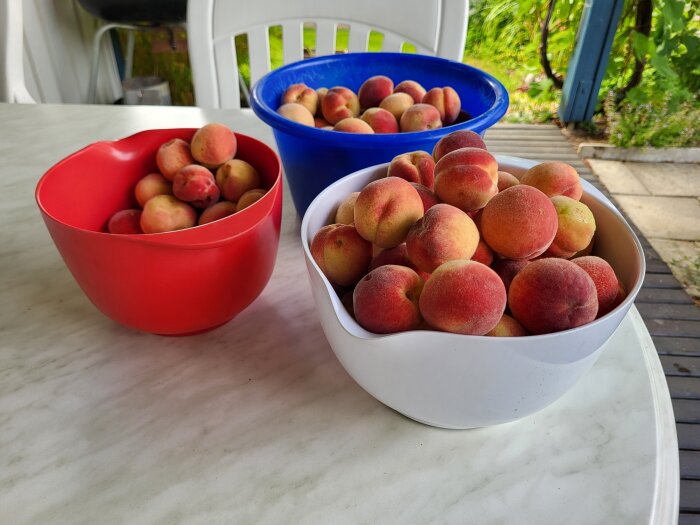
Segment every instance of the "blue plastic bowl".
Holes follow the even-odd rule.
[[[455,61],[424,55],[401,53],[373,53],[340,54],[312,58],[292,63],[272,71],[260,79],[253,87],[251,95],[251,106],[256,115],[272,128],[296,210],[301,216],[315,197],[327,186],[346,175],[366,167],[389,161],[398,154],[419,150],[431,152],[436,142],[444,136],[458,129],[468,129],[481,134],[500,120],[507,110],[509,102],[507,90],[497,79],[478,69]],[[459,94],[463,110],[472,117],[468,120],[438,129],[416,132],[368,135],[324,130],[302,125],[276,114],[283,93],[291,84],[304,83],[313,88],[344,86],[356,92],[365,80],[374,75],[386,75],[396,83],[405,80],[416,80],[427,90],[434,87],[452,86]]]

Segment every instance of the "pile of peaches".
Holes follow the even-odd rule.
[[[173,139],[161,144],[156,153],[157,172],[147,174],[137,182],[134,191],[139,208],[120,210],[109,219],[106,230],[110,233],[125,234],[159,233],[183,229],[205,224],[233,214],[256,202],[266,193],[262,179],[254,167],[247,162],[236,158],[237,140],[233,131],[222,123],[210,123],[196,130],[190,142],[180,139]]]
[[[456,91],[451,87],[435,87],[427,90],[415,80],[405,80],[395,85],[389,77],[378,74],[364,81],[357,93],[344,86],[313,89],[302,83],[293,84],[287,88],[282,96],[277,112],[284,117],[301,124],[323,129],[363,134],[412,132],[440,128],[454,123],[461,114],[461,101]]]
[[[593,253],[596,225],[593,213],[580,199],[583,193],[578,173],[572,166],[561,162],[542,162],[518,177],[501,170],[479,135],[462,129],[441,138],[431,153],[418,151],[398,155],[389,164],[386,177],[370,182],[360,191],[348,195],[338,206],[333,224],[325,225],[313,237],[310,250],[315,262],[334,287],[346,308],[361,326],[374,333],[390,333],[418,329],[432,329],[467,335],[518,336],[550,333],[581,326],[611,311],[625,298],[625,291],[610,263]]]

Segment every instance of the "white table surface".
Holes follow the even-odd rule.
[[[517,422],[476,430],[452,431],[423,426],[387,408],[357,386],[337,362],[321,330],[309,288],[299,237],[300,224],[286,191],[279,256],[271,281],[258,299],[234,320],[208,334],[174,339],[141,333],[116,325],[95,309],[77,286],[50,239],[34,201],[34,187],[42,174],[65,155],[94,141],[120,138],[144,129],[163,127],[196,127],[215,120],[274,145],[271,132],[249,112],[200,110],[196,108],[0,104],[0,521],[4,524],[170,524],[174,523],[315,524],[397,523],[524,524],[674,524],[678,518],[678,451],[673,414],[666,383],[652,342],[636,309],[632,309],[594,367],[561,400],[538,413]]]

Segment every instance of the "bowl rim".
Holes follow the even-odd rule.
[[[276,168],[275,180],[264,196],[243,210],[209,223],[179,230],[155,233],[119,234],[92,230],[72,225],[61,220],[47,210],[42,199],[42,190],[53,173],[92,150],[102,147],[112,150],[122,147],[127,147],[133,142],[137,142],[146,135],[172,135],[193,132],[200,128],[183,127],[185,128],[156,128],[143,130],[114,140],[101,140],[88,144],[64,157],[51,166],[41,177],[36,185],[34,193],[37,205],[44,218],[67,229],[86,235],[101,237],[115,237],[128,242],[134,242],[156,246],[173,245],[183,249],[199,249],[219,246],[255,228],[263,219],[271,214],[282,194],[282,165],[278,154],[265,143],[251,136],[233,131],[237,138],[254,142],[263,148],[266,154],[275,158]],[[215,235],[214,231],[229,223],[242,222],[245,226],[226,236]],[[246,217],[259,212],[263,214],[259,219],[245,221]],[[204,237],[199,239],[189,239],[195,235]],[[260,208],[268,208],[263,212]]]
[[[276,76],[291,70],[305,70],[323,63],[357,59],[362,56],[370,57],[374,61],[400,58],[404,60],[438,64],[442,67],[454,69],[457,74],[462,75],[468,73],[476,76],[495,93],[495,99],[491,107],[481,114],[467,121],[431,130],[395,133],[369,134],[345,133],[343,140],[351,141],[352,145],[370,147],[395,146],[398,139],[407,144],[439,139],[447,132],[462,129],[487,128],[500,120],[505,114],[509,105],[509,96],[505,87],[498,79],[482,70],[468,64],[435,56],[412,53],[388,52],[353,52],[349,53],[313,57],[284,65],[267,73],[256,82],[250,92],[250,100],[252,111],[275,131],[283,132],[310,140],[335,143],[338,139],[338,132],[304,125],[281,116],[263,100],[262,92],[267,83]]]
[[[429,334],[433,337],[444,340],[467,337],[475,341],[497,341],[517,344],[524,341],[545,341],[549,339],[560,337],[564,334],[574,334],[603,323],[623,309],[629,310],[643,284],[646,268],[646,262],[642,245],[634,231],[623,215],[601,191],[584,179],[580,179],[585,194],[598,201],[614,215],[630,236],[636,248],[636,254],[640,269],[638,277],[622,302],[606,314],[586,324],[570,329],[544,334],[515,337],[466,335],[434,330],[419,329],[387,334],[379,334],[366,330],[350,316],[332,285],[313,258],[310,251],[310,237],[309,224],[312,216],[327,194],[331,193],[335,186],[341,185],[348,179],[368,172],[388,168],[389,162],[368,167],[349,174],[330,185],[317,195],[307,209],[302,219],[300,234],[305,257],[307,261],[307,268],[313,268],[325,286],[324,292],[328,295],[332,303],[335,317],[339,324],[348,335],[366,341],[372,341],[413,337],[419,334]],[[495,154],[498,165],[507,164],[526,169],[541,163],[538,161],[512,156]]]

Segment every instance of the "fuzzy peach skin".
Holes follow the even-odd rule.
[[[558,217],[554,205],[546,195],[534,187],[518,184],[495,195],[482,210],[479,221],[482,237],[492,250],[503,257],[511,259],[532,259],[544,253],[554,239],[558,228]]]
[[[455,122],[461,110],[461,101],[459,96],[453,88],[447,86],[442,88],[436,87],[431,89],[423,96],[422,103],[433,105],[438,111],[443,125],[447,126]]]
[[[434,177],[435,161],[429,153],[420,150],[397,155],[391,161],[388,168],[387,176],[393,176],[402,178],[410,182],[418,183],[432,190],[434,185]]]
[[[109,219],[107,226],[107,232],[114,234],[141,234],[143,231],[140,225],[140,220],[142,211],[138,209],[125,209],[117,212]]]
[[[378,107],[383,99],[392,94],[394,87],[394,83],[389,77],[382,75],[378,75],[369,78],[363,82],[358,91],[358,99],[362,108]]]
[[[235,202],[225,201],[220,201],[206,208],[202,211],[198,220],[198,225],[201,225],[209,223],[231,215],[237,211]]]
[[[353,312],[358,323],[368,331],[376,333],[392,333],[410,330],[418,328],[422,321],[418,303],[424,283],[420,276],[414,271],[408,267],[396,265],[383,265],[371,271],[359,281],[353,292]]]
[[[158,233],[178,230],[192,227],[196,225],[197,221],[197,215],[195,209],[188,204],[171,195],[157,195],[147,201],[140,218],[140,226],[144,233]]]
[[[529,335],[527,331],[517,320],[507,314],[503,314],[497,325],[485,335],[497,337],[517,337]]]
[[[498,259],[492,262],[491,267],[499,276],[503,282],[507,293],[508,291],[512,280],[518,272],[531,262],[526,260]]]
[[[486,150],[487,148],[481,136],[476,132],[469,130],[457,130],[441,138],[435,145],[432,152],[433,157],[436,162],[452,151],[466,147],[473,147]]]
[[[306,126],[316,127],[316,123],[313,115],[309,111],[308,109],[300,104],[294,103],[288,103],[280,106],[277,110],[278,114],[290,120]]]
[[[345,118],[360,116],[360,104],[357,95],[351,90],[342,86],[337,86],[328,90],[322,100],[322,115],[332,126]]]
[[[468,335],[484,335],[494,328],[503,315],[506,304],[506,293],[502,281],[492,269],[478,262],[469,260],[453,260],[445,263],[437,268],[426,282],[419,301],[420,311],[426,321],[433,327],[444,331]]]
[[[379,107],[388,111],[393,115],[398,123],[400,120],[404,112],[414,104],[413,98],[408,93],[394,93],[387,97],[380,103]]]
[[[595,319],[598,309],[598,304],[596,288],[592,279],[583,269],[570,260],[557,258],[543,258],[532,262],[526,266],[514,277],[508,292],[508,304],[513,317],[532,334],[545,334],[569,329],[589,323]]]
[[[578,200],[581,198],[583,192],[578,172],[570,165],[566,163],[557,161],[547,161],[534,166],[528,170],[520,177],[520,183],[536,187],[550,197],[558,195],[563,195]]]
[[[178,170],[187,165],[196,163],[192,156],[189,143],[182,139],[177,138],[168,141],[162,144],[157,151],[156,156],[156,163],[160,172],[167,180],[172,181]]]
[[[182,168],[174,177],[172,185],[172,190],[175,197],[198,208],[205,208],[213,204],[219,200],[220,195],[220,191],[210,170],[200,165],[193,164]]]
[[[355,203],[360,192],[352,192],[341,202],[336,211],[335,219],[335,223],[354,225],[354,211]]]
[[[384,265],[392,264],[396,265],[405,266],[415,271],[425,281],[431,274],[422,271],[415,266],[409,258],[405,242],[395,247],[385,249],[374,255],[374,256],[369,266],[369,271]]]
[[[262,198],[266,193],[266,189],[257,188],[248,191],[243,194],[238,201],[236,207],[236,213],[248,207]]]
[[[489,246],[480,238],[475,251],[471,258],[473,260],[479,262],[488,266],[491,266],[494,256],[493,252]]]
[[[404,242],[410,228],[417,220],[423,216],[423,202],[414,187],[406,180],[396,177],[385,177],[372,182],[365,186],[356,200],[354,212],[355,226],[359,234],[368,241],[382,248],[391,248]]]
[[[375,133],[399,133],[399,128],[398,123],[394,115],[387,110],[379,107],[372,107],[363,112],[360,118],[371,126]]]
[[[139,180],[136,184],[134,191],[135,197],[139,205],[143,207],[147,201],[155,195],[164,194],[172,194],[172,183],[159,173],[150,173]]]
[[[426,93],[426,89],[422,85],[416,81],[412,80],[405,80],[400,82],[396,85],[394,89],[394,93],[405,93],[410,95],[416,104],[421,102]]]
[[[424,212],[440,202],[439,200],[432,190],[419,183],[411,182],[410,184],[415,188],[419,195],[423,203]]]
[[[499,192],[504,190],[509,187],[514,186],[520,183],[519,179],[512,174],[508,172],[502,171],[498,171],[497,175],[498,175],[497,187]]]
[[[334,131],[365,134],[374,134],[374,129],[365,121],[359,118],[354,117],[350,117],[341,120],[334,125],[333,129]]]
[[[496,184],[497,180],[497,160],[487,151],[480,148],[467,147],[452,151],[444,156],[436,163],[434,192],[441,201],[457,207],[466,212],[476,211],[484,207],[498,191]]]
[[[318,98],[317,112],[313,115],[316,117],[321,117],[323,116],[322,111],[322,107],[323,99],[328,91],[328,88],[324,87],[321,87],[316,89],[316,91]]]
[[[210,123],[198,129],[193,136],[191,141],[190,148],[192,156],[195,160],[204,166],[210,168],[216,168],[222,164],[235,156],[237,149],[237,140],[233,131],[225,125],[218,123]]]
[[[316,128],[333,130],[333,127],[326,120],[321,117],[315,117],[314,120],[314,125]]]
[[[556,235],[552,243],[545,252],[545,255],[566,258],[570,258],[588,246],[592,240],[596,229],[595,217],[589,208],[583,202],[564,196],[554,196],[551,200],[555,207],[558,218],[558,226]]]
[[[218,168],[215,178],[218,186],[224,199],[234,202],[238,201],[244,193],[253,189],[261,188],[263,184],[262,179],[256,169],[249,163],[240,159],[232,159]]]
[[[321,270],[332,284],[342,286],[352,286],[365,275],[372,257],[372,244],[361,237],[352,225],[331,224],[323,227],[315,234],[310,247],[311,254]]]
[[[598,302],[598,308],[597,317],[600,317],[608,313],[618,306],[625,296],[624,291],[620,294],[622,288],[616,275],[614,270],[609,263],[600,257],[596,256],[585,256],[576,258],[570,260],[583,269],[592,279],[596,287]]]
[[[445,262],[457,259],[470,259],[475,252],[479,242],[479,233],[472,219],[465,213],[459,209],[448,204],[440,203],[430,208],[425,215],[411,226],[406,239],[407,250],[410,261],[420,270],[430,273]]]
[[[442,121],[438,111],[433,105],[420,103],[421,104],[414,104],[404,111],[399,121],[399,127],[401,132],[414,132],[442,128]]]
[[[281,105],[289,103],[297,103],[307,108],[312,115],[315,115],[318,109],[319,97],[317,92],[303,83],[297,83],[289,86],[285,91],[281,99]]]

